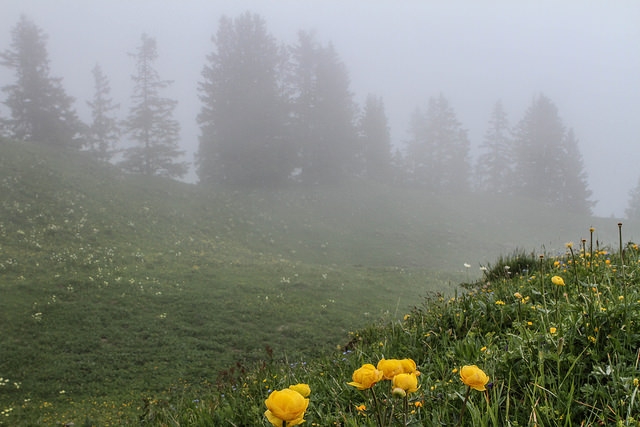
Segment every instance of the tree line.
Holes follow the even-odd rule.
[[[494,104],[476,163],[472,164],[468,134],[444,94],[432,97],[411,115],[404,150],[393,147],[383,98],[374,94],[368,95],[362,107],[355,102],[347,68],[331,43],[321,43],[312,32],[300,31],[294,44],[279,43],[268,31],[266,22],[258,15],[247,12],[236,17],[221,17],[197,85],[201,108],[196,120],[200,128],[198,149],[195,156],[195,168],[200,184],[224,183],[248,187],[281,185],[291,182],[307,185],[339,183],[354,178],[420,188],[431,194],[478,191],[525,196],[575,212],[590,213],[593,204],[575,132],[564,125],[553,102],[543,94],[535,95],[523,117],[512,127],[502,103]],[[11,31],[12,45],[0,54],[0,64],[15,72],[15,83],[2,86],[10,116],[0,118],[4,137],[90,151],[100,160],[116,162],[125,172],[181,178],[189,169],[179,145],[180,123],[172,117],[178,101],[164,97],[161,92],[173,82],[161,79],[153,64],[158,57],[156,39],[144,33],[132,57],[135,64],[129,113],[124,121],[117,118],[118,104],[111,98],[109,80],[98,63],[93,69],[94,96],[86,102],[91,111],[91,123],[81,123],[73,107],[74,99],[66,94],[61,79],[50,75],[45,33],[24,15]]]

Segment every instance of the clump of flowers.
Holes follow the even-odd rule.
[[[270,423],[276,427],[289,427],[301,424],[305,421],[304,416],[309,404],[310,387],[306,384],[297,384],[291,386],[287,389],[273,391],[265,401],[267,409],[264,413]]]
[[[391,407],[381,408],[378,401],[374,387],[378,383],[385,380],[391,380],[391,396],[402,399],[402,418],[403,425],[407,425],[409,412],[409,395],[417,391],[420,387],[418,383],[418,377],[420,373],[417,369],[416,363],[411,359],[383,359],[378,362],[377,366],[370,364],[365,364],[355,370],[352,376],[353,381],[346,384],[356,387],[360,390],[369,390],[371,395],[373,406],[373,411],[378,427],[383,427],[383,420],[391,422],[394,418],[394,413],[395,405],[392,399],[386,399],[384,400],[391,403]],[[362,413],[366,408],[365,404],[358,407],[358,411]]]

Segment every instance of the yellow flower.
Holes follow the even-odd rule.
[[[400,360],[396,359],[381,359],[377,365],[377,369],[383,372],[383,379],[391,379],[397,375],[403,373],[414,373],[417,375],[421,374],[417,370],[416,363],[411,359],[404,359]]]
[[[298,384],[289,386],[289,389],[296,391],[301,394],[305,398],[309,396],[311,391],[309,385],[304,383],[300,383]]]
[[[555,334],[557,331],[558,330],[554,327],[550,327],[549,330],[549,331],[551,334]]]
[[[355,387],[361,390],[369,389],[383,378],[383,372],[377,369],[371,364],[364,364],[361,368],[357,369],[352,376],[353,381],[347,384]]]
[[[360,412],[363,412],[367,410],[365,409],[367,409],[365,404],[360,404],[362,405],[356,406],[356,410]]]
[[[488,376],[479,368],[475,365],[466,365],[461,368],[460,373],[460,378],[463,383],[472,388],[479,391],[485,391],[487,387],[485,387],[489,380],[489,376]]]
[[[497,305],[505,305],[505,302],[501,300],[498,300],[494,303]]]
[[[552,279],[551,278],[553,284],[560,286],[565,286],[565,283],[562,277],[558,276],[553,276]]]
[[[305,421],[303,418],[309,403],[309,399],[304,397],[297,391],[290,389],[285,389],[278,391],[273,391],[264,402],[268,409],[264,413],[270,423],[276,427],[282,427],[284,421],[287,426],[294,426],[302,423]]]
[[[514,297],[518,299],[522,299],[523,298],[522,294],[518,293],[520,292],[515,292],[517,293],[514,293]]]
[[[402,389],[406,393],[413,393],[419,389],[417,377],[415,373],[402,373],[393,377],[392,383],[394,390],[397,388]]]

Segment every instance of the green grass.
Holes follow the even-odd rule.
[[[467,287],[466,291],[449,297],[433,294],[399,320],[370,325],[353,333],[351,344],[342,352],[287,364],[277,361],[257,365],[231,375],[208,391],[189,385],[160,399],[149,401],[143,411],[143,420],[151,425],[242,426],[269,425],[264,416],[264,400],[271,391],[301,382],[309,384],[311,393],[306,425],[377,426],[404,425],[402,399],[392,397],[389,381],[381,381],[373,387],[386,416],[377,423],[371,393],[359,391],[348,385],[353,371],[365,363],[376,363],[383,358],[412,358],[418,364],[420,389],[408,397],[408,425],[523,426],[593,426],[600,425],[639,426],[639,404],[640,307],[638,247],[632,244],[626,247],[625,272],[621,268],[619,255],[603,249],[554,257],[519,254],[504,258],[486,273],[485,278]],[[491,377],[487,392],[469,391],[459,378],[460,366],[477,364]],[[564,279],[565,286],[556,286],[550,279],[557,275]]]
[[[122,175],[116,168],[98,164],[81,153],[60,153],[39,145],[0,142],[0,377],[10,381],[0,388],[0,412],[0,424],[49,425],[68,422],[104,425],[129,424],[144,414],[150,423],[154,415],[184,404],[181,418],[205,409],[192,401],[206,395],[217,415],[236,412],[236,404],[217,400],[219,386],[247,383],[252,392],[233,397],[243,406],[247,395],[253,403],[237,426],[260,423],[265,391],[292,377],[283,359],[304,368],[296,377],[333,373],[335,357],[374,358],[396,339],[384,336],[387,325],[395,322],[434,291],[453,296],[457,284],[480,277],[478,267],[520,247],[562,247],[564,236],[580,236],[586,224],[596,226],[601,240],[616,234],[610,220],[574,217],[523,199],[507,201],[492,197],[468,195],[428,198],[414,190],[377,187],[361,181],[341,186],[252,191],[226,187],[205,188],[169,180]],[[334,354],[336,348],[365,338],[384,344],[368,355],[361,347],[351,355]],[[325,385],[327,406],[336,390],[355,399],[357,393]],[[322,405],[315,399],[312,408],[324,425]],[[264,372],[280,376],[263,384]],[[342,376],[334,376],[331,384],[345,384]],[[342,369],[347,371],[353,368],[353,360]],[[350,401],[339,402],[351,411]],[[342,420],[347,412],[334,415]]]

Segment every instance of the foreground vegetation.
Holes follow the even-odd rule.
[[[398,321],[366,327],[353,334],[351,343],[341,352],[325,358],[265,363],[231,373],[224,382],[211,386],[209,392],[195,394],[189,390],[176,390],[166,399],[147,401],[142,421],[154,425],[270,425],[262,414],[265,409],[264,401],[270,392],[303,382],[311,386],[310,403],[305,417],[308,425],[374,426],[385,425],[505,425],[520,426],[566,425],[639,425],[640,404],[638,400],[640,347],[640,307],[638,245],[628,244],[623,257],[609,249],[568,243],[566,255],[555,256],[518,253],[501,260],[488,270],[482,280],[466,286],[467,291],[448,297],[433,295]],[[371,387],[378,397],[375,401],[370,389],[360,391],[348,384],[354,371],[366,363],[376,364],[384,358],[410,358],[417,362],[420,388],[406,397],[392,395],[390,381],[381,381]],[[478,392],[462,383],[459,370],[464,365],[477,365],[491,378],[485,392]]]
[[[490,292],[468,292],[454,285],[481,277],[478,267],[521,246],[550,248],[549,256],[563,255],[552,251],[559,236],[581,236],[580,224],[593,223],[601,240],[617,231],[610,220],[575,217],[520,198],[512,202],[467,194],[425,199],[416,191],[392,189],[358,182],[343,186],[251,191],[228,187],[204,188],[168,180],[128,176],[77,153],[60,153],[35,144],[0,142],[0,385],[0,425],[130,425],[142,421],[151,425],[206,423],[217,425],[254,425],[264,423],[264,400],[270,390],[287,386],[290,381],[309,382],[313,388],[307,418],[309,423],[365,423],[370,412],[351,420],[355,406],[368,405],[366,395],[346,385],[354,369],[383,357],[412,358],[419,363],[421,389],[410,397],[427,409],[431,387],[446,391],[441,400],[451,402],[451,392],[465,393],[449,365],[473,363],[485,368],[496,385],[508,378],[496,367],[502,336],[492,330],[507,331],[520,321],[530,321],[531,340],[539,340],[544,325],[523,316],[514,320],[512,302],[499,294],[514,294],[522,268],[513,267],[511,280],[491,278]],[[620,286],[614,254],[609,257],[613,267],[599,266],[589,277],[564,275],[569,291],[571,283],[595,283],[599,286]],[[630,257],[624,279],[631,285],[637,275]],[[521,294],[539,302],[541,289],[533,280],[531,294]],[[514,325],[486,324],[500,313]],[[458,311],[462,326],[447,323],[453,309]],[[505,302],[505,306],[489,304],[481,299],[492,296]],[[565,353],[570,337],[562,334]],[[427,413],[414,405],[416,416]],[[621,356],[611,351],[612,363]],[[628,296],[629,307],[638,298]],[[471,338],[483,346],[471,347]],[[477,392],[469,400],[478,404]],[[603,316],[618,312],[612,307]]]

